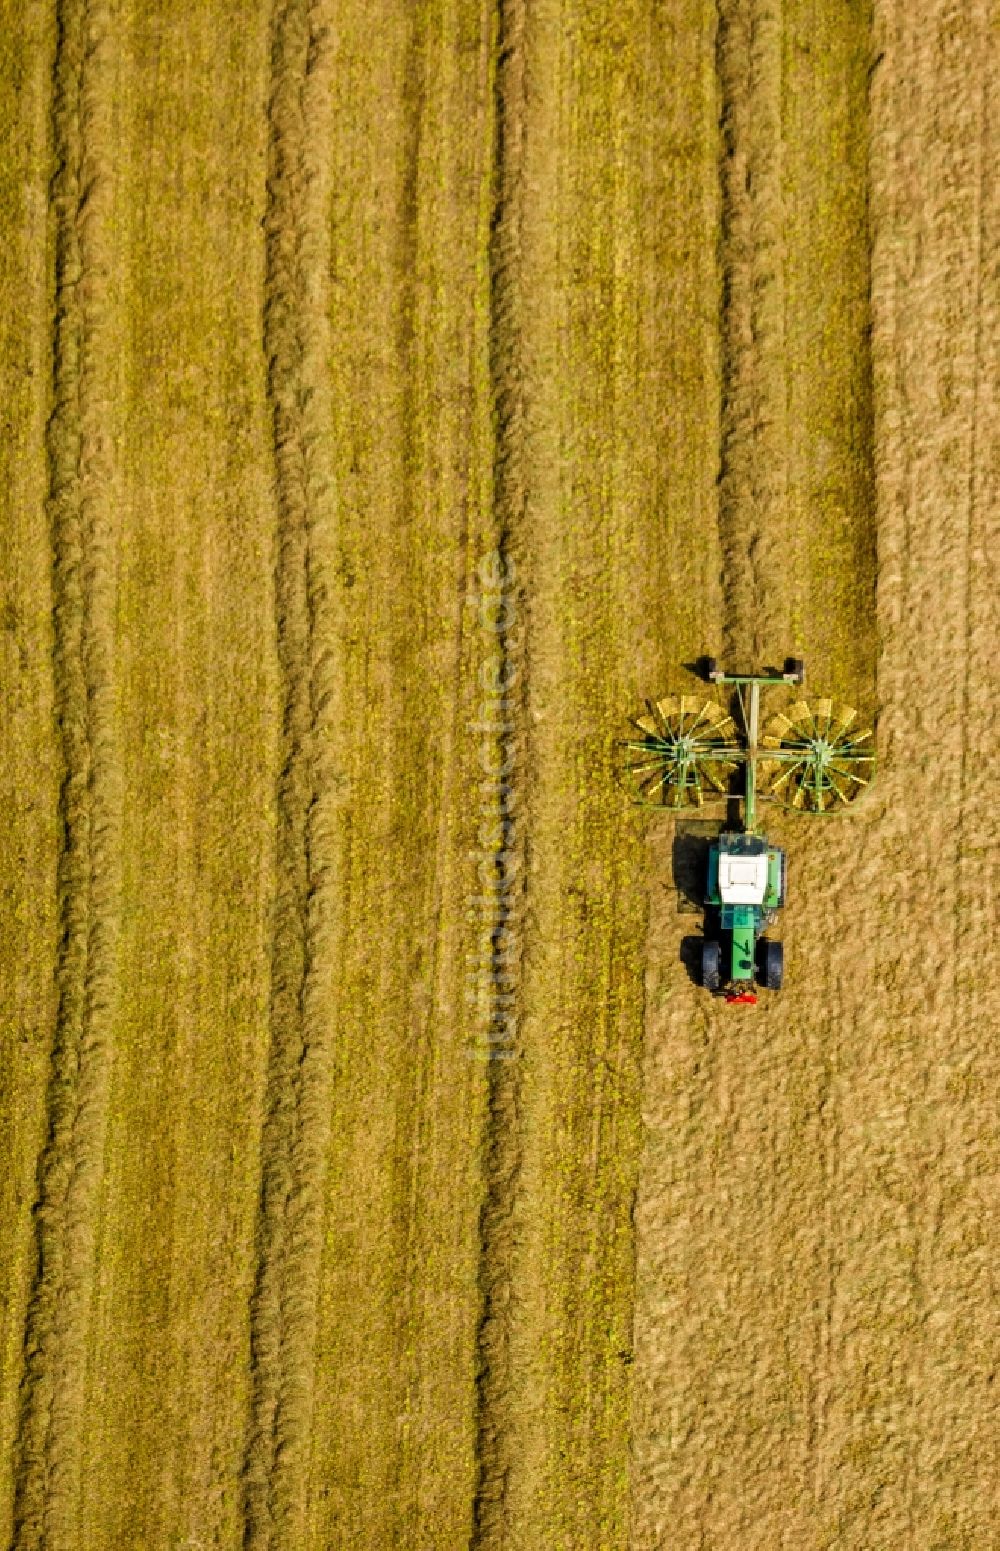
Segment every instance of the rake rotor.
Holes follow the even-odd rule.
[[[852,803],[863,793],[873,777],[875,758],[872,729],[857,725],[858,711],[825,697],[810,704],[803,699],[768,719],[761,738],[762,755],[758,767],[761,796],[795,809],[820,813]]]
[[[623,741],[622,771],[635,799],[644,805],[677,809],[701,807],[706,793],[727,794],[730,778],[743,751],[731,742],[737,732],[732,718],[717,701],[696,696],[683,695],[645,702],[646,714],[630,720],[638,736]]]

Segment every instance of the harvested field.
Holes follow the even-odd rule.
[[[773,1547],[986,1551],[997,1519],[998,1031],[987,967],[996,925],[995,708],[988,647],[1000,624],[990,571],[1000,475],[1000,33],[991,0],[622,0],[275,1],[238,7],[152,0],[0,0],[0,380],[1,773],[0,896],[0,1540],[14,1551],[391,1548],[576,1551]],[[699,918],[678,908],[676,821],[630,807],[614,776],[612,742],[645,697],[686,690],[702,652],[735,666],[805,657],[808,691],[849,701],[877,726],[880,775],[860,805],[825,824],[779,811],[766,829],[789,853],[785,989],[748,1009],[713,1001],[688,972]]]

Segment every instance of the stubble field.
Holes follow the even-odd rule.
[[[1000,478],[1000,19],[991,0],[498,0],[274,0],[274,5],[114,0],[0,0],[0,1540],[14,1551],[375,1549],[987,1551],[998,1519],[998,1030],[991,971],[997,877],[995,512]],[[630,808],[613,776],[612,743],[644,698],[692,686],[686,666],[708,651],[737,666],[803,656],[809,690],[847,700],[876,721],[880,774],[861,804],[829,823],[781,815],[768,828],[790,853],[785,990],[754,1008],[720,1006],[689,978],[673,871],[675,822]]]

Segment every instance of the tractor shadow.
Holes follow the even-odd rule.
[[[692,984],[701,986],[701,955],[706,933],[711,936],[714,912],[707,909],[704,902],[707,889],[709,848],[726,826],[721,820],[695,819],[677,819],[672,849],[672,869],[677,898],[677,913],[701,918],[705,929],[697,935],[687,935],[681,939],[680,959]]]
[[[702,982],[701,969],[701,960],[703,936],[685,936],[681,942],[679,958],[691,983],[697,987],[701,987]]]

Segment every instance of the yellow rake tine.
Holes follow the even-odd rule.
[[[816,702],[814,714],[814,726],[817,737],[827,738],[832,719],[833,701],[827,697],[823,697]],[[826,725],[821,733],[819,725],[821,718],[825,721]]]
[[[710,730],[714,731],[715,725],[710,718],[706,718],[705,714],[708,708],[713,703],[707,702],[699,711],[694,722],[689,730],[689,735],[699,729],[703,722],[706,731]]]
[[[801,772],[804,766],[805,762],[801,760],[785,764],[783,771],[775,780],[772,789],[775,791],[779,790],[785,783],[793,779],[797,773]]]
[[[828,767],[831,772],[836,768],[836,773],[843,778],[849,779],[854,781],[861,786],[867,786],[869,783],[867,777],[859,775],[855,771],[848,769],[842,769],[837,763]]]
[[[658,760],[646,762],[626,765],[626,769],[633,775],[638,775],[644,772],[662,771],[666,772],[667,768],[662,760]]]
[[[649,782],[636,782],[641,792],[642,791],[644,795],[648,795],[655,791],[658,785],[662,790],[666,777],[665,771],[660,774],[658,779],[654,778]]]
[[[669,741],[670,735],[669,728],[662,711],[660,702],[646,701],[647,711],[652,720],[657,724],[660,736]]]
[[[856,719],[858,714],[856,710],[849,706],[843,705],[837,707],[837,716],[833,719],[831,730],[834,734],[835,740],[839,741]]]

